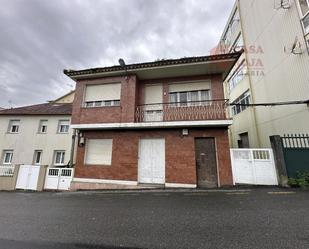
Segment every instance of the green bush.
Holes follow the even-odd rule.
[[[297,172],[296,178],[289,178],[288,183],[291,187],[298,187],[305,188],[309,188],[309,171],[305,171],[301,172]]]

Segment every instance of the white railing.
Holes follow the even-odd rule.
[[[0,165],[0,176],[8,176],[12,177],[14,174],[14,172],[15,166],[11,165]]]

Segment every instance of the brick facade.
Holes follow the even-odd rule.
[[[146,84],[162,83],[163,87],[162,96],[163,94],[163,103],[168,103],[169,99],[168,92],[168,84],[172,82],[207,80],[211,80],[211,89],[212,99],[216,100],[220,99],[224,99],[224,94],[222,80],[222,75],[212,75],[184,77],[162,79],[146,80],[140,81],[134,74],[129,76],[115,77],[110,77],[98,79],[77,80],[75,99],[74,98],[72,117],[72,124],[84,124],[107,123],[120,123],[135,122],[135,116],[136,106],[144,104],[144,90]],[[83,102],[84,92],[87,85],[94,84],[100,84],[109,83],[112,82],[121,82],[121,94],[120,107],[107,107],[101,108],[102,107],[82,108]]]
[[[165,165],[166,183],[197,184],[195,156],[195,151],[194,138],[201,137],[214,137],[216,142],[218,171],[220,186],[232,185],[232,176],[229,149],[227,130],[226,128],[206,128],[202,129],[189,129],[189,136],[181,136],[181,129],[134,130],[118,131],[84,131],[83,133],[85,138],[106,138],[113,139],[112,166],[92,166],[84,164],[85,147],[78,147],[75,173],[75,177],[80,178],[105,179],[114,180],[137,181],[138,177],[138,155],[139,139],[144,138],[165,138]]]

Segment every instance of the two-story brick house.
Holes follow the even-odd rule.
[[[147,184],[156,184],[168,187],[214,187],[228,185],[232,185],[232,176],[227,128],[232,122],[228,117],[226,112],[227,108],[223,90],[223,81],[239,57],[238,53],[232,54],[186,58],[127,65],[81,70],[64,70],[64,73],[76,82],[76,92],[73,104],[72,121],[71,127],[78,130],[78,140],[75,175],[71,188],[76,189],[108,188],[121,187],[135,188]]]

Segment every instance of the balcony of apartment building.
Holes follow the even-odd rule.
[[[140,105],[136,107],[135,118],[136,122],[164,122],[187,121],[192,121],[215,120],[224,120],[228,119],[227,110],[227,100],[222,99],[215,100],[193,101],[179,102],[161,103]]]

